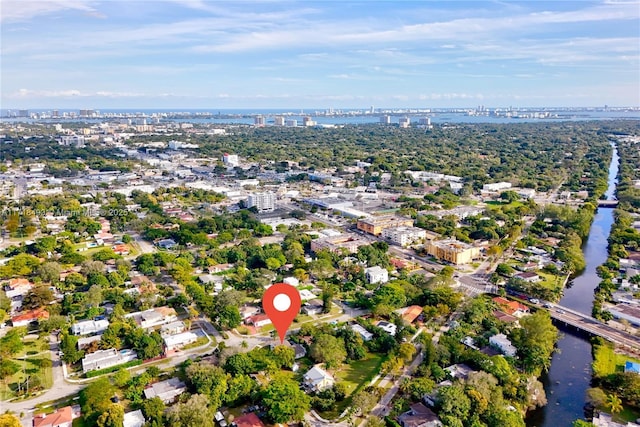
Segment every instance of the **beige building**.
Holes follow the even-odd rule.
[[[385,216],[375,216],[359,219],[357,223],[357,229],[376,236],[381,235],[383,230],[390,228],[409,227],[413,227],[413,219],[394,216],[392,215],[387,215]]]
[[[443,240],[436,240],[430,241],[424,246],[428,254],[440,260],[446,261],[457,265],[469,263],[480,256],[480,248],[472,246],[472,245],[452,239],[447,239]]]

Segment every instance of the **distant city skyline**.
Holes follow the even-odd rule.
[[[640,1],[483,2],[387,1],[356,2],[231,1],[169,0],[162,1],[26,0],[0,0],[1,45],[0,102],[2,109],[84,108],[101,109],[222,109],[311,108],[315,109],[386,108],[438,108],[478,106],[562,107],[640,106]]]

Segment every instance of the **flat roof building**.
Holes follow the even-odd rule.
[[[378,236],[378,235],[382,234],[383,230],[390,228],[407,227],[412,227],[414,222],[412,218],[407,218],[390,215],[383,216],[371,216],[367,218],[358,219],[357,226],[358,229],[367,233]]]
[[[428,254],[438,259],[457,265],[469,263],[480,256],[480,250],[479,248],[463,242],[453,239],[446,239],[444,240],[435,240],[427,242],[425,248]]]

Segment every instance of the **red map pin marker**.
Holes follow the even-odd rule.
[[[300,294],[296,288],[290,285],[283,283],[277,283],[268,288],[263,294],[262,305],[265,312],[272,322],[280,338],[281,344],[283,343],[287,330],[299,312],[301,304]]]

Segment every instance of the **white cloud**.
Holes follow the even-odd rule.
[[[95,8],[91,6],[96,1],[88,0],[0,0],[0,22],[22,21],[26,21],[36,16],[49,14],[60,11],[69,10],[81,11],[96,16],[101,16]]]

